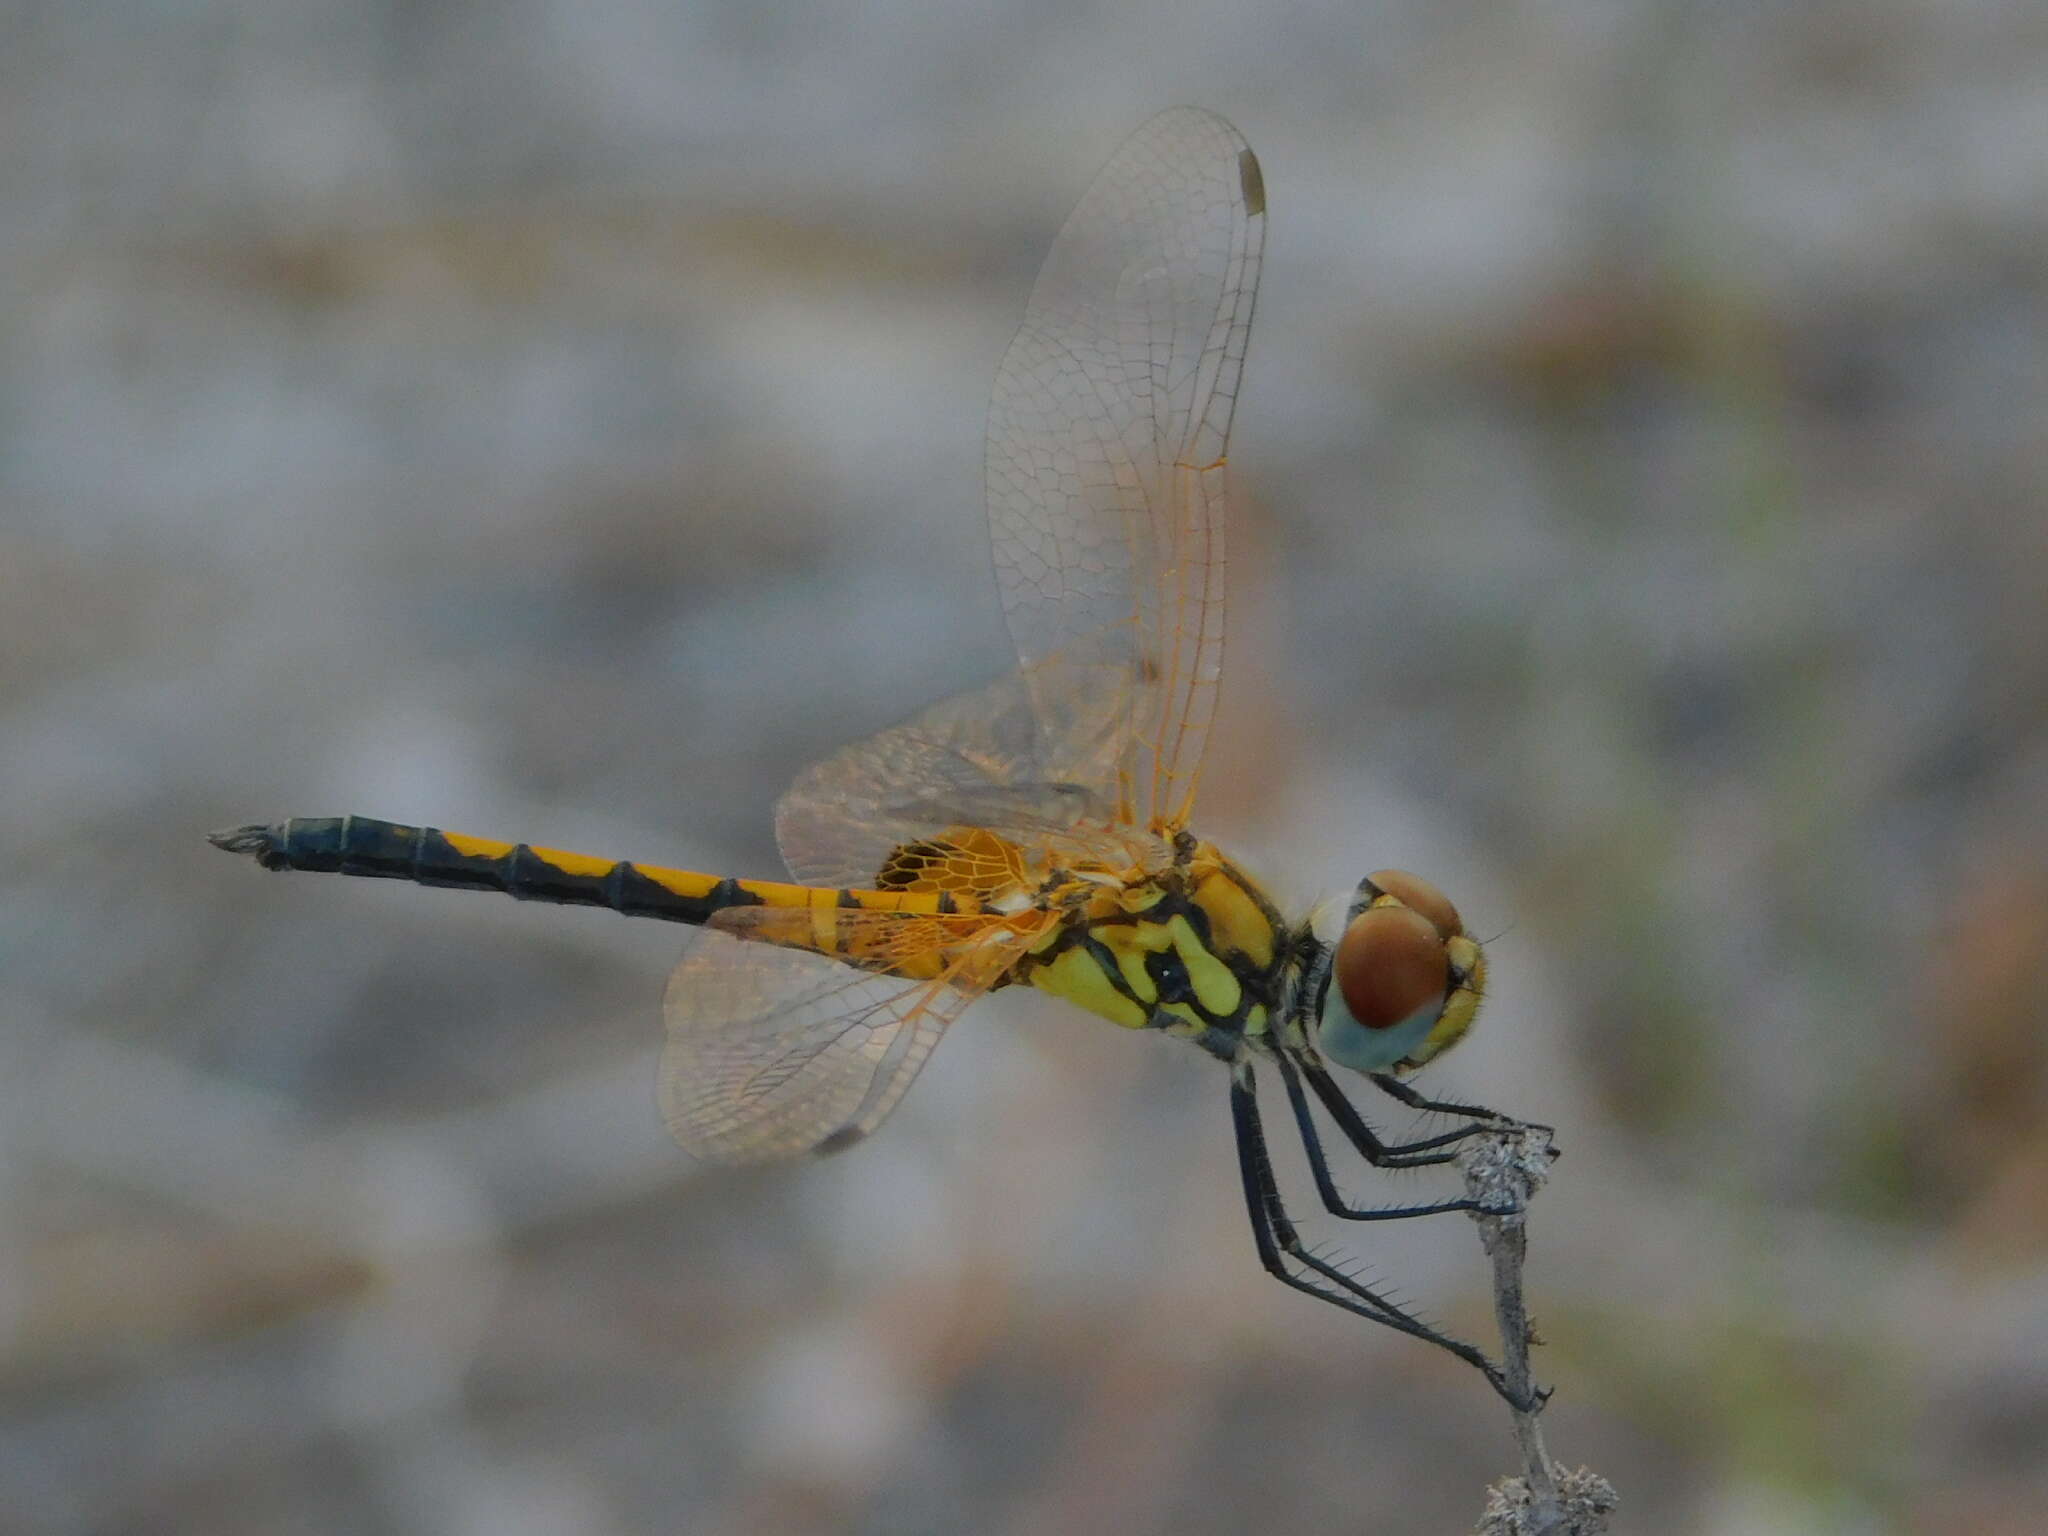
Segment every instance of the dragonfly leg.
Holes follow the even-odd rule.
[[[1420,1111],[1457,1115],[1469,1119],[1491,1121],[1497,1128],[1534,1130],[1550,1134],[1554,1128],[1532,1122],[1525,1122],[1488,1108],[1455,1101],[1431,1099],[1389,1073],[1371,1073],[1371,1079],[1376,1087],[1407,1107]]]
[[[1346,1202],[1337,1190],[1321,1138],[1295,1066],[1285,1054],[1278,1054],[1275,1058],[1313,1178],[1326,1211],[1348,1220],[1392,1220],[1451,1212],[1478,1212],[1484,1214],[1508,1214],[1491,1210],[1467,1198],[1428,1203],[1374,1208],[1355,1207]],[[1427,1158],[1431,1162],[1442,1161],[1442,1155]]]
[[[1261,1266],[1286,1285],[1346,1311],[1444,1349],[1479,1370],[1498,1393],[1519,1409],[1536,1406],[1514,1400],[1501,1370],[1476,1347],[1437,1330],[1307,1248],[1283,1205],[1258,1110],[1251,1061],[1241,1059],[1232,1069],[1231,1102],[1242,1182]]]
[[[1357,1152],[1375,1167],[1392,1168],[1427,1166],[1453,1161],[1457,1152],[1445,1150],[1474,1136],[1501,1129],[1498,1121],[1472,1121],[1453,1130],[1413,1141],[1390,1143],[1382,1140],[1365,1121],[1321,1062],[1299,1055],[1292,1063]]]

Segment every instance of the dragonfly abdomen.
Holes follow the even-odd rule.
[[[603,907],[623,914],[700,925],[725,908],[748,906],[958,911],[952,899],[901,892],[830,891],[786,883],[736,879],[487,839],[362,816],[290,819],[212,834],[214,845],[255,858],[265,869],[339,873],[364,877],[401,879],[434,887],[495,891],[524,900]]]

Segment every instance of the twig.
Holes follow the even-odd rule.
[[[1545,1180],[1555,1156],[1547,1127],[1515,1126],[1481,1139],[1461,1160],[1470,1196],[1484,1208],[1501,1213],[1476,1217],[1484,1246],[1492,1262],[1496,1316],[1502,1342],[1502,1377],[1525,1470],[1494,1485],[1477,1529],[1479,1536],[1601,1536],[1619,1499],[1611,1484],[1588,1469],[1560,1473],[1547,1452],[1538,1418],[1550,1392],[1535,1385],[1528,1355],[1534,1341],[1522,1290],[1522,1271],[1527,1249],[1526,1212],[1529,1201]]]

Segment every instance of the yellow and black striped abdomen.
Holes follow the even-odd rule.
[[[743,906],[922,913],[972,912],[979,909],[971,900],[927,892],[836,890],[776,882],[747,880],[612,860],[356,816],[299,818],[212,834],[216,846],[253,857],[267,869],[312,871],[406,880],[429,886],[502,892],[518,899],[603,907],[623,914],[700,925],[722,910]]]

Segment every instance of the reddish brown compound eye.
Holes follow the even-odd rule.
[[[1333,968],[1335,981],[1351,1017],[1367,1030],[1382,1030],[1407,1022],[1421,1011],[1440,1007],[1449,989],[1449,966],[1444,942],[1430,920],[1416,912],[1390,905],[1369,909],[1352,920],[1338,944]]]
[[[1428,920],[1442,938],[1447,939],[1464,933],[1462,919],[1455,907],[1435,884],[1412,873],[1396,869],[1384,869],[1372,873],[1367,878],[1371,884]]]

